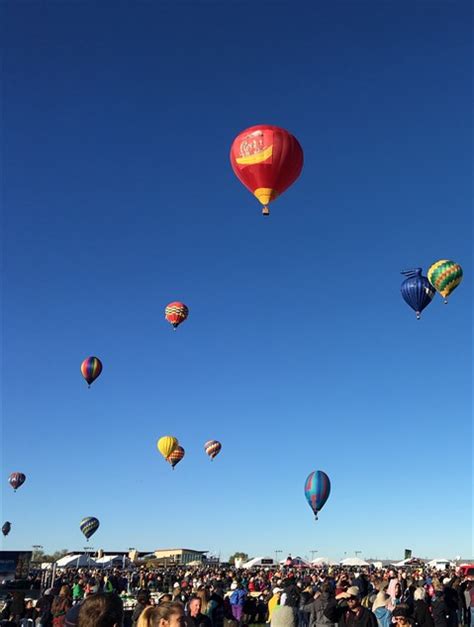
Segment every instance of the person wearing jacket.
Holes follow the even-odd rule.
[[[234,619],[240,623],[242,621],[243,613],[243,606],[247,595],[241,583],[234,582],[231,586],[232,593],[229,598],[230,603],[232,612]]]
[[[426,593],[423,587],[417,587],[414,592],[414,607],[413,614],[416,626],[419,627],[433,627],[433,619],[430,612],[429,607],[426,601]]]
[[[311,602],[304,606],[304,610],[309,612],[309,623],[310,627],[328,627],[333,625],[332,621],[326,617],[324,613],[329,604],[333,599],[334,597],[330,583],[325,582],[320,586],[320,591],[316,594]]]
[[[390,601],[391,597],[387,593],[380,591],[376,596],[372,606],[372,610],[375,615],[379,627],[391,627],[392,619],[392,615],[391,611],[387,607]]]
[[[378,627],[377,619],[372,611],[366,608],[361,605],[359,588],[355,586],[351,586],[344,592],[338,595],[329,602],[324,614],[331,622],[338,623],[339,627]],[[346,602],[342,604],[337,604],[341,600]]]

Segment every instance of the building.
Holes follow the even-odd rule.
[[[154,555],[157,560],[165,566],[172,564],[182,565],[189,564],[193,562],[202,562],[205,558],[205,556],[208,551],[204,551],[181,548],[176,548],[172,549],[159,549],[154,551]]]
[[[27,577],[29,573],[30,564],[32,555],[32,551],[0,551],[0,581],[5,581],[17,579],[23,579]]]

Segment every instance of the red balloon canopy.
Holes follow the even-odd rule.
[[[263,215],[269,215],[268,204],[285,191],[299,176],[302,170],[304,157],[302,148],[298,141],[291,133],[280,127],[269,125],[258,125],[249,128],[240,133],[233,142],[230,153],[231,164],[234,172],[239,179],[257,198],[263,206]]]

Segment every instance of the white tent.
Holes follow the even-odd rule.
[[[312,560],[311,564],[315,566],[322,565],[328,565],[337,564],[337,562],[332,562],[329,558],[325,557],[319,557]]]
[[[446,566],[450,566],[451,561],[443,558],[437,558],[439,559],[434,559],[428,562],[427,564],[428,566],[436,568],[438,570],[445,570]]]
[[[278,566],[278,564],[273,558],[269,557],[257,557],[251,559],[247,562],[242,565],[242,568],[247,569],[254,567],[264,566],[271,567]]]
[[[292,558],[292,566],[301,567],[307,567],[311,566],[311,563],[304,559],[299,556],[295,556],[297,557]],[[285,565],[286,563],[286,559],[282,560],[280,560],[280,565]]]
[[[75,554],[66,556],[56,561],[56,566],[60,568],[73,567],[82,567],[95,566],[95,561],[89,555],[83,554]]]
[[[104,555],[104,556],[95,560],[95,564],[100,567],[104,568],[108,568],[116,566],[121,567],[125,564],[126,567],[130,562],[129,558],[127,556],[117,555]]]
[[[339,565],[346,566],[369,566],[369,563],[359,558],[355,557],[351,558],[347,558],[341,561]]]

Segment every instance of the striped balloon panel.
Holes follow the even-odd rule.
[[[92,356],[87,358],[82,362],[81,367],[81,371],[84,378],[89,385],[101,374],[102,370],[102,365],[101,361],[96,357]]]
[[[328,476],[322,471],[313,471],[307,478],[305,484],[305,496],[310,506],[315,514],[322,509],[328,498],[330,493],[330,481]]]
[[[460,265],[450,260],[439,260],[430,267],[427,273],[428,280],[441,295],[446,299],[460,283],[463,276],[463,271]]]
[[[185,451],[183,447],[181,446],[176,446],[178,447],[174,450],[172,452],[167,458],[167,460],[172,466],[174,469],[174,466],[182,460],[185,455]]]
[[[26,481],[26,475],[20,472],[14,472],[12,473],[11,473],[8,480],[13,489],[16,490]]]
[[[82,520],[80,524],[80,529],[84,536],[88,539],[96,532],[100,525],[99,520],[94,517],[87,517]]]
[[[205,451],[207,455],[213,459],[215,458],[220,451],[222,447],[222,446],[220,442],[215,440],[210,440],[212,441],[207,441],[204,446]]]
[[[165,316],[166,320],[172,324],[175,328],[185,320],[188,316],[189,311],[187,306],[183,303],[177,301],[171,303],[166,306],[165,312]]]

